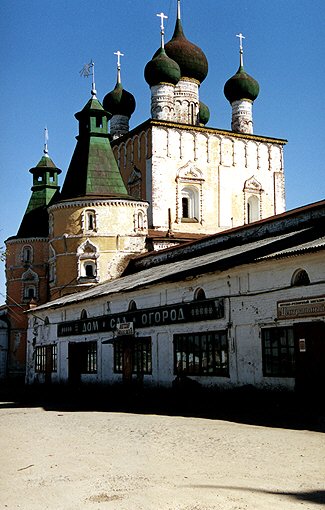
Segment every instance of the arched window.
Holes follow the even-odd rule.
[[[182,221],[199,221],[199,194],[197,188],[190,186],[185,186],[181,191]]]
[[[310,284],[310,280],[307,272],[303,269],[299,269],[294,272],[294,273],[291,280],[291,285],[294,286],[303,286],[308,285]]]
[[[260,219],[259,208],[259,198],[255,195],[253,195],[248,198],[247,205],[247,219],[248,223],[255,222],[253,221],[257,221]]]
[[[85,261],[84,264],[84,268],[85,276],[89,278],[94,278],[96,275],[96,266],[94,262],[92,261]]]
[[[78,278],[84,280],[93,280],[98,281],[97,274],[98,274],[97,261],[99,255],[96,246],[87,239],[78,249],[79,261],[79,274]]]
[[[87,319],[88,315],[86,310],[84,308],[81,312],[80,317],[81,320],[83,320]]]
[[[36,298],[36,287],[37,286],[28,284],[29,285],[25,285],[24,290],[24,299],[26,300],[30,300]]]
[[[196,289],[196,290],[194,294],[194,300],[197,301],[201,301],[206,299],[205,291],[201,288]]]
[[[32,262],[32,247],[30,246],[24,246],[22,252],[22,261],[27,264],[33,263]]]
[[[137,306],[135,301],[133,300],[131,300],[128,306],[128,310],[131,311],[133,311],[137,310]]]
[[[24,301],[28,301],[32,299],[37,299],[38,297],[38,288],[39,278],[37,274],[29,268],[22,276],[23,285],[22,286],[22,296]]]
[[[96,229],[96,214],[94,210],[89,210],[85,211],[85,227],[87,231],[95,231]]]
[[[143,212],[141,211],[139,212],[138,213],[138,229],[143,229],[144,227],[144,219]]]

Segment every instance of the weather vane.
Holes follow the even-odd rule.
[[[44,151],[43,151],[46,156],[48,155],[48,130],[46,126],[44,129]]]
[[[95,74],[94,67],[95,69],[95,64],[91,59],[90,63],[84,65],[82,69],[79,71],[80,76],[87,77],[92,76],[92,88],[91,93],[94,98],[96,98],[97,90],[96,92],[95,81]]]

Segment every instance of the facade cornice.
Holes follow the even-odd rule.
[[[4,242],[7,244],[24,244],[34,242],[48,242],[50,238],[46,237],[32,237],[20,238],[10,237]]]
[[[98,200],[100,199],[89,199],[85,200],[70,200],[63,202],[59,202],[49,207],[48,211],[51,212],[55,210],[68,208],[75,207],[87,207],[110,206],[124,206],[122,207],[130,206],[134,207],[138,206],[145,207],[150,204],[146,201],[140,200],[110,199]]]
[[[262,136],[253,134],[239,133],[233,131],[207,127],[184,124],[171,121],[162,121],[154,119],[148,119],[124,135],[111,142],[112,147],[120,145],[120,143],[125,142],[137,134],[137,133],[145,131],[153,126],[178,129],[181,130],[197,132],[207,134],[212,134],[224,136],[228,136],[230,138],[238,138],[244,140],[254,140],[252,141],[284,145],[289,141],[285,139]]]

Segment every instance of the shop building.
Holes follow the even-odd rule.
[[[325,205],[324,201],[163,251],[150,253],[133,258],[121,277],[76,294],[65,296],[42,305],[30,311],[27,348],[27,383],[97,383],[110,384],[135,381],[154,387],[171,387],[178,379],[190,379],[205,387],[230,388],[249,385],[265,389],[311,389],[325,385]]]

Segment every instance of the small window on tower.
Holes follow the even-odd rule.
[[[89,211],[86,211],[86,219],[85,217],[86,223],[86,230],[88,231],[92,231],[96,230],[96,216],[95,211],[91,210],[87,210]]]
[[[36,290],[35,286],[31,285],[26,285],[24,289],[24,299],[26,300],[30,300],[36,298]]]
[[[89,263],[85,263],[85,276],[89,278],[92,278],[96,276],[95,273],[95,265],[91,262],[87,262]]]
[[[31,263],[32,261],[32,248],[29,246],[24,246],[22,254],[22,258],[24,263]]]

